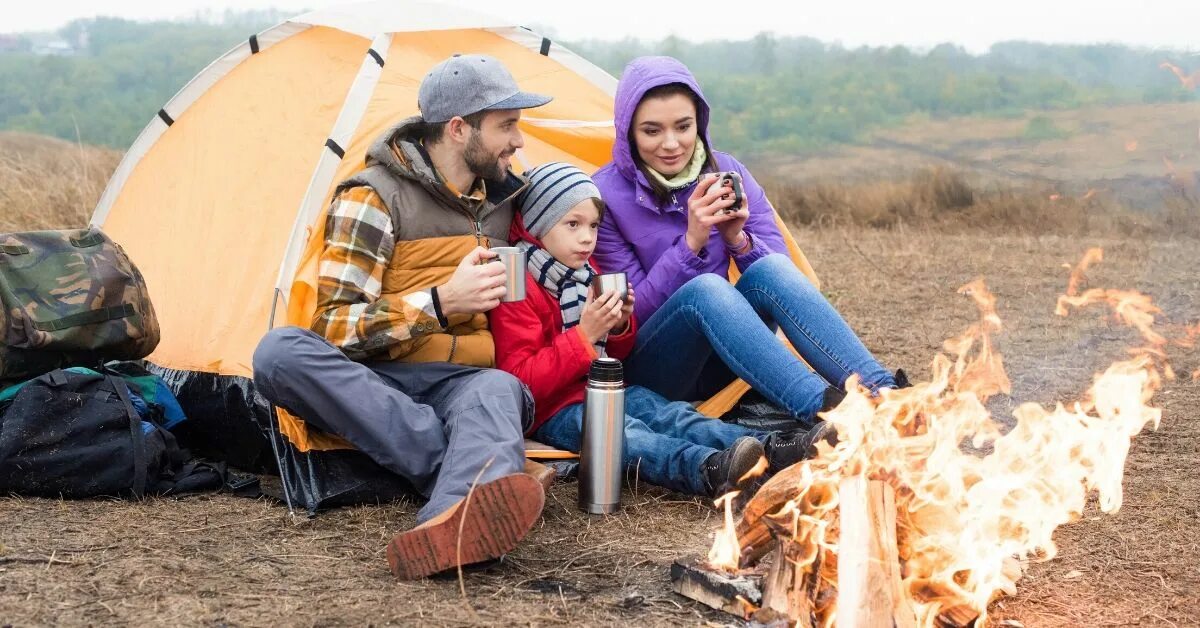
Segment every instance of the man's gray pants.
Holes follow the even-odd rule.
[[[532,418],[532,398],[516,378],[503,371],[444,363],[354,362],[318,334],[295,326],[271,330],[260,342],[253,357],[254,382],[258,391],[270,402],[289,411],[320,430],[341,436],[383,467],[405,478],[430,501],[417,514],[418,522],[426,521],[465,497],[474,482],[482,483],[524,470],[523,430]]]

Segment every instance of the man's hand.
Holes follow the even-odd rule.
[[[497,262],[487,262],[498,257],[496,253],[483,247],[475,247],[459,264],[450,279],[444,284],[438,287],[438,295],[443,315],[447,317],[457,314],[473,314],[485,312],[495,308],[506,293],[504,264]]]
[[[588,299],[584,306],[579,325],[584,336],[593,344],[615,327],[622,318],[623,303],[617,291],[610,291],[603,294],[597,299],[593,299],[589,290]]]

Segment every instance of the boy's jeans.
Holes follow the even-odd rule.
[[[785,255],[773,254],[755,261],[734,286],[716,274],[700,275],[680,288],[639,329],[634,352],[626,362],[626,379],[673,400],[703,400],[720,390],[737,376],[747,381],[753,388],[809,425],[823,402],[824,391],[829,384],[842,388],[850,374],[858,373],[864,385],[873,390],[895,385],[894,376],[879,364],[837,312]],[[782,344],[771,329],[777,325],[815,373]]]
[[[625,445],[624,460],[628,473],[636,473],[642,480],[679,492],[700,495],[708,495],[701,468],[708,457],[732,445],[734,441],[743,436],[766,437],[762,433],[706,417],[684,402],[672,402],[641,386],[631,386],[626,389]],[[576,403],[562,409],[542,425],[534,434],[537,440],[564,450],[579,452],[582,444],[582,419],[584,404]]]

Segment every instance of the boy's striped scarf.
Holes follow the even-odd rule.
[[[517,245],[525,255],[528,270],[538,283],[558,299],[563,321],[564,332],[578,325],[587,297],[590,285],[597,273],[588,262],[580,269],[574,270],[557,260],[544,249],[528,242],[519,242]],[[599,356],[605,356],[607,333],[593,345]]]

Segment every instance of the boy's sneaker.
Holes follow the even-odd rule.
[[[912,387],[912,384],[903,369],[898,369],[895,371],[894,378],[897,389],[902,389]]]
[[[798,429],[772,433],[767,436],[764,447],[770,472],[776,473],[796,463],[815,457],[817,453],[817,443],[823,440],[832,446],[837,444],[837,430],[830,424],[822,420],[814,427],[807,429]]]
[[[765,453],[763,444],[752,436],[742,436],[729,448],[711,455],[702,465],[701,470],[709,496],[715,498],[738,488],[740,479],[754,468]]]

